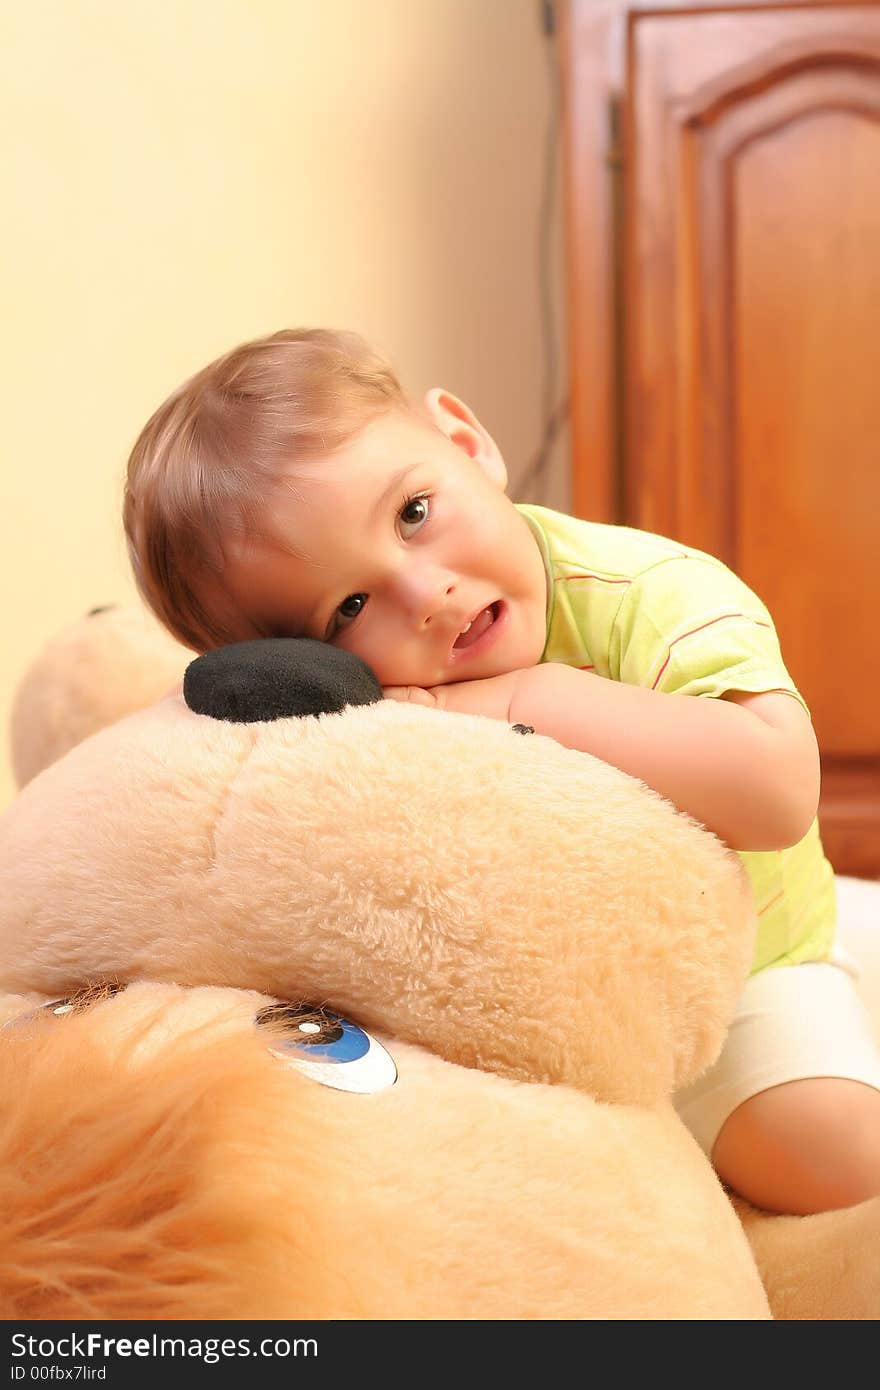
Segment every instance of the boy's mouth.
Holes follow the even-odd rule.
[[[498,604],[494,603],[479,612],[459,634],[453,646],[453,651],[460,651],[469,647],[479,640],[483,635],[494,623],[498,615]]]

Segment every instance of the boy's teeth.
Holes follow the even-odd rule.
[[[490,605],[480,613],[463,628],[456,639],[455,647],[467,647],[477,640],[493,623],[495,616],[494,608]]]

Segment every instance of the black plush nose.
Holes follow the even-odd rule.
[[[353,654],[311,639],[278,639],[253,640],[215,649],[195,659],[185,670],[183,690],[186,703],[193,711],[232,722],[254,722],[338,712],[348,706],[376,703],[383,698],[381,685],[370,667]]]

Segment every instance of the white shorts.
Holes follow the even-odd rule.
[[[692,1085],[678,1092],[673,1099],[679,1116],[709,1157],[724,1122],[740,1104],[762,1091],[790,1081],[821,1077],[834,1077],[858,1081],[880,1090],[880,1051],[871,1020],[854,986],[859,972],[853,959],[836,946],[828,962],[766,968],[747,980],[721,1053],[715,1064]]]

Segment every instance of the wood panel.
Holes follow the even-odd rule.
[[[873,640],[874,615],[880,608],[880,363],[875,325],[880,321],[880,6],[873,0],[851,3],[655,4],[571,1],[567,35],[566,87],[577,88],[589,48],[596,91],[577,99],[591,111],[592,139],[579,148],[569,127],[569,253],[572,265],[573,436],[576,504],[590,499],[577,470],[598,468],[605,519],[618,520],[683,539],[722,557],[759,593],[775,616],[788,665],[811,706],[823,752],[822,826],[829,854],[839,871],[880,874],[880,652]],[[604,392],[590,412],[576,403],[591,388],[586,363]],[[601,160],[596,90],[606,102],[606,138]],[[604,187],[598,228],[589,225],[589,202]],[[602,277],[605,291],[592,306],[584,298]],[[623,111],[617,148],[613,110]],[[569,102],[569,126],[578,120],[577,102]]]
[[[823,757],[822,828],[830,858],[843,871],[880,873],[880,703],[872,697],[880,679],[880,652],[874,642],[873,614],[880,609],[880,448],[880,397],[875,325],[880,317],[880,14],[862,6],[748,14],[640,15],[631,18],[626,165],[626,516],[631,523],[681,538],[722,557],[765,600],[777,623],[787,664],[811,707]]]
[[[825,80],[830,100],[751,145],[736,163],[734,199],[733,321],[735,325],[733,461],[736,568],[767,601],[779,629],[790,669],[810,704],[822,751],[829,757],[880,755],[880,699],[865,699],[866,690],[880,691],[880,648],[873,631],[880,600],[880,376],[876,333],[880,318],[880,68],[873,84],[874,120],[867,119],[869,93],[862,104],[856,75],[842,73],[840,88]],[[833,104],[847,90],[852,105]]]

